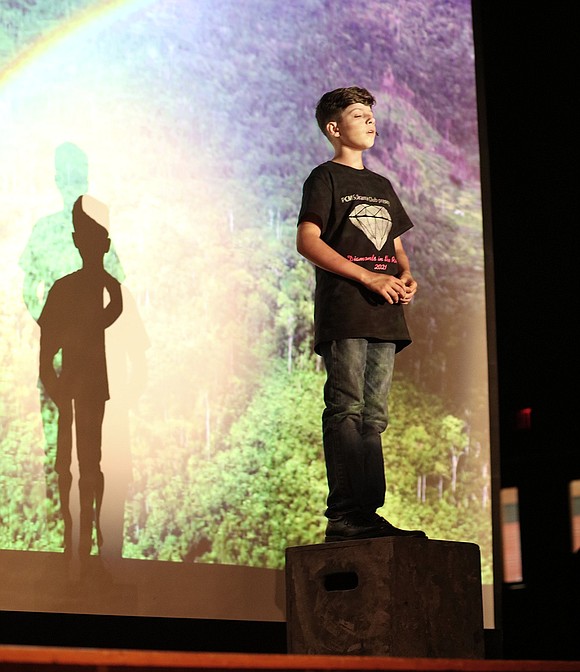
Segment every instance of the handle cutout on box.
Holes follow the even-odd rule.
[[[352,570],[348,572],[338,572],[326,575],[324,578],[324,587],[329,592],[353,590],[358,587],[358,574]]]

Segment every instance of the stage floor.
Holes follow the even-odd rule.
[[[261,672],[334,670],[344,672],[363,670],[369,671],[404,672],[580,672],[580,661],[488,660],[404,658],[346,656],[348,657],[270,654],[192,653],[99,649],[0,646],[0,672],[21,672],[33,670],[40,672],[139,672],[155,672],[177,670],[191,670],[197,672],[247,672],[255,670]]]

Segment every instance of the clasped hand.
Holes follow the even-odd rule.
[[[409,272],[403,272],[400,277],[386,274],[376,273],[371,273],[368,280],[364,284],[368,289],[381,295],[388,303],[393,304],[397,303],[408,304],[411,300],[417,290],[417,283]]]

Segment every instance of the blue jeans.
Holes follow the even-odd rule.
[[[325,363],[327,375],[324,391],[325,408],[322,417],[324,451],[329,491],[325,516],[331,518],[350,513],[371,514],[384,504],[386,488],[381,436],[388,423],[388,398],[392,382],[395,357],[395,344],[388,342],[374,342],[363,339],[346,339],[324,343],[319,348]]]

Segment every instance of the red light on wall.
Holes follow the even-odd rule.
[[[527,407],[517,411],[516,416],[516,428],[522,430],[526,430],[531,428],[531,419],[532,411],[531,407]]]

